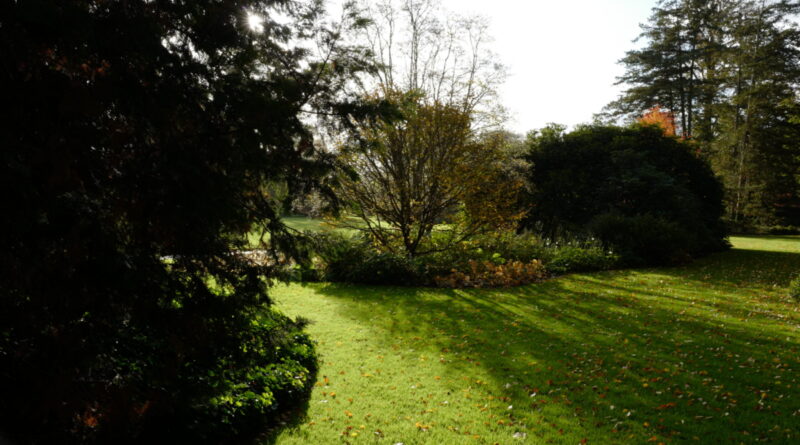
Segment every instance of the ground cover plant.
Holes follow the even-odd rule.
[[[439,242],[439,233],[435,232],[421,247],[432,252],[414,257],[383,249],[370,239],[369,234],[350,229],[333,229],[328,225],[321,225],[317,231],[303,232],[309,262],[295,266],[294,278],[300,281],[320,281],[383,285],[459,287],[508,287],[540,281],[550,276],[569,272],[603,270],[619,266],[619,256],[603,247],[596,239],[551,241],[531,233],[499,232],[472,237],[468,240],[453,244],[448,234],[443,235],[444,242]]]
[[[800,404],[800,306],[788,296],[787,286],[800,268],[800,238],[787,236],[732,238],[733,250],[712,255],[682,267],[572,274],[537,284],[508,289],[454,290],[321,284],[293,285],[276,290],[277,304],[290,314],[301,314],[310,319],[309,335],[319,340],[320,372],[304,425],[281,434],[277,444],[334,443],[442,444],[577,443],[671,443],[675,441],[741,443],[796,443],[800,438],[797,428]]]

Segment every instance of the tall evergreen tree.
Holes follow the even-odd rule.
[[[655,105],[664,106],[675,114],[680,136],[693,141],[700,152],[710,160],[717,174],[722,176],[727,194],[727,213],[729,221],[740,227],[777,224],[800,224],[793,208],[797,205],[797,157],[800,147],[796,142],[797,124],[789,118],[797,103],[798,71],[798,24],[788,19],[800,10],[797,2],[781,0],[661,0],[639,38],[647,40],[643,48],[629,52],[622,62],[627,72],[618,80],[629,87],[618,100],[606,107],[609,113],[619,116],[636,116]]]
[[[719,118],[720,131],[711,146],[710,158],[718,173],[723,176],[728,194],[728,217],[735,224],[751,224],[768,225],[781,223],[778,210],[779,201],[793,201],[791,195],[796,187],[790,179],[798,170],[796,158],[800,151],[800,142],[796,137],[800,128],[790,120],[791,110],[797,107],[797,87],[800,83],[800,29],[786,18],[798,11],[798,5],[789,2],[760,0],[740,2],[731,20],[725,63],[725,73],[721,87],[727,93],[726,102],[720,109]]]
[[[639,38],[648,41],[644,48],[631,51],[620,61],[626,68],[626,73],[619,79],[619,83],[627,85],[628,89],[620,99],[608,107],[613,113],[639,117],[643,110],[659,105],[671,110],[676,116],[680,134],[684,137],[693,137],[697,120],[707,123],[711,118],[700,111],[701,105],[712,103],[715,96],[714,83],[718,61],[714,54],[720,50],[719,33],[722,5],[721,1],[675,0],[664,0],[655,8],[647,24],[642,25],[643,31]]]
[[[316,370],[315,354],[302,325],[272,309],[266,291],[275,263],[257,264],[230,250],[244,245],[245,233],[256,223],[268,226],[271,235],[267,246],[276,262],[291,252],[291,240],[262,190],[272,181],[314,184],[330,167],[316,152],[304,116],[313,113],[345,123],[362,108],[342,94],[342,87],[362,66],[359,55],[336,43],[342,28],[322,27],[320,2],[277,0],[128,0],[41,0],[4,2],[0,6],[0,94],[3,98],[0,167],[2,222],[0,240],[0,429],[21,443],[239,443],[289,421],[308,398]],[[322,45],[323,59],[307,48],[311,38]]]

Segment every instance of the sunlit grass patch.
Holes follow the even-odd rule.
[[[509,289],[478,290],[372,287],[324,284],[275,288],[282,310],[311,319],[310,334],[319,341],[322,367],[305,424],[282,434],[277,443],[459,443],[651,443],[679,441],[745,443],[768,440],[779,444],[800,442],[797,426],[800,421],[800,306],[785,294],[791,275],[800,270],[800,237],[741,237],[732,239],[735,249],[683,267],[570,275],[539,284]]]
[[[313,218],[302,216],[287,216],[282,218],[283,222],[291,229],[301,232],[307,231],[314,232],[337,232],[345,234],[354,234],[356,230],[343,227],[334,220],[328,221],[318,218]],[[261,240],[268,241],[270,236],[261,229],[255,226],[247,235],[248,246],[252,248],[257,248],[261,245]],[[343,217],[341,221],[357,226],[359,221],[356,217]]]

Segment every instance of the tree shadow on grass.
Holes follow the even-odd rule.
[[[678,274],[686,278],[705,281],[712,285],[734,286],[738,287],[750,285],[755,287],[774,286],[786,286],[793,277],[800,272],[800,252],[776,251],[745,249],[735,249],[698,260],[685,267],[660,269],[659,272],[675,275]]]
[[[787,315],[789,302],[769,292],[772,285],[785,283],[800,263],[800,255],[783,252],[734,250],[678,268],[566,276],[536,285],[510,289],[472,290],[372,287],[332,284],[313,287],[318,293],[342,301],[341,310],[373,327],[371,335],[388,348],[400,336],[423,338],[426,348],[439,352],[452,375],[469,377],[478,367],[492,377],[487,391],[497,395],[497,407],[507,404],[519,407],[510,417],[511,425],[525,425],[542,439],[589,437],[609,442],[644,441],[652,436],[684,439],[713,435],[723,441],[796,440],[797,401],[793,398],[799,381],[797,315]]]

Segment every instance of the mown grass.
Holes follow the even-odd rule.
[[[800,306],[785,295],[790,276],[800,270],[800,237],[737,237],[732,240],[736,249],[704,259],[684,267],[571,275],[535,285],[497,290],[453,290],[351,286],[329,284],[280,286],[273,291],[283,311],[313,320],[308,330],[317,340],[322,366],[306,420],[299,426],[281,434],[278,444],[337,443],[437,444],[582,443],[668,443],[687,440],[699,443],[800,443]]]
[[[288,228],[303,232],[303,231],[322,232],[336,232],[346,234],[354,234],[356,230],[337,226],[335,221],[329,222],[323,219],[313,218],[302,216],[286,216],[281,218]],[[259,228],[255,228],[247,234],[248,247],[255,248],[259,248],[262,237],[265,241],[269,239],[269,235]],[[357,226],[360,224],[360,220],[354,217],[347,216],[338,221],[338,224],[345,223]]]

